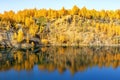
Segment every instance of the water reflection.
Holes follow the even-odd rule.
[[[34,65],[37,65],[39,69],[40,70],[44,70],[53,71],[57,69],[60,72],[58,73],[62,73],[67,69],[73,74],[79,71],[82,72],[83,70],[83,72],[90,67],[98,66],[99,68],[106,67],[110,67],[112,66],[115,70],[119,65],[120,67],[120,49],[117,47],[95,47],[97,48],[89,47],[79,47],[81,48],[73,47],[41,47],[43,48],[39,48],[32,50],[18,50],[14,49],[0,50],[0,71],[6,71],[12,69],[16,70],[17,71],[24,70],[31,71],[33,69]]]

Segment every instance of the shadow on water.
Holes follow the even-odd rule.
[[[69,70],[71,74],[74,74],[78,72],[83,72],[90,68],[96,67],[96,66],[100,68],[104,67],[108,68],[111,67],[114,69],[115,69],[120,66],[120,51],[119,47],[78,47],[80,48],[76,47],[41,47],[39,48],[26,50],[24,49],[17,50],[19,49],[1,49],[0,52],[0,72],[5,71],[12,69],[19,72],[20,71],[22,70],[31,71],[33,70],[34,66],[37,66],[38,70],[46,71],[51,72],[56,70],[61,74],[65,72],[67,70]]]

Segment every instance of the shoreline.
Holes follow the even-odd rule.
[[[48,45],[44,45],[30,46],[26,46],[16,47],[14,46],[10,47],[6,47],[0,46],[0,49],[15,48],[20,49],[20,48],[23,49],[27,49],[41,47],[54,47],[52,46],[57,47],[120,47],[120,44],[113,44],[107,45],[109,44],[81,44],[77,45],[75,44],[70,45],[66,44],[50,44]]]

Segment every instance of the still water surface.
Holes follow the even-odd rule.
[[[43,47],[41,48],[37,48],[33,50],[33,49],[26,50],[20,49],[22,50],[10,49],[4,50],[0,50],[0,80],[120,80],[120,51],[119,47],[78,47],[80,48],[74,47]]]

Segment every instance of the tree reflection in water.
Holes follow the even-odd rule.
[[[104,67],[109,67],[118,68],[116,67],[120,66],[120,51],[118,47],[83,47],[78,47],[80,48],[74,47],[41,47],[43,48],[38,48],[33,50],[29,49],[30,50],[25,50],[21,49],[21,50],[10,49],[4,50],[0,50],[0,71],[4,71],[8,70],[12,68],[18,71],[22,70],[26,70],[28,71],[33,69],[34,65],[37,65],[40,70],[44,70],[53,71],[57,69],[60,72],[58,73],[62,73],[67,69],[69,69],[72,74],[73,74],[78,71],[83,71],[90,67],[98,66],[99,68]]]

